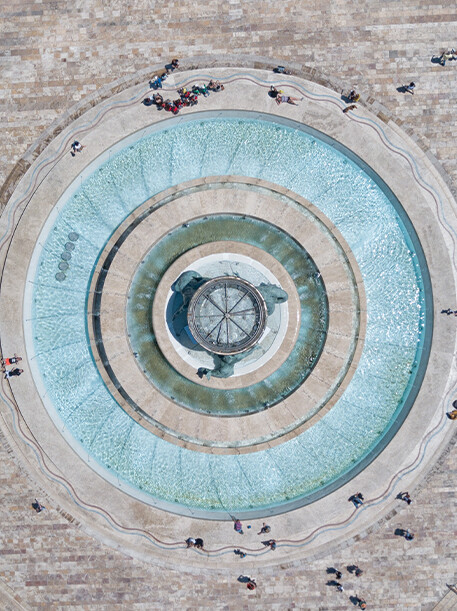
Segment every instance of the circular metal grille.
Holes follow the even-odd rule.
[[[223,355],[235,354],[246,351],[257,343],[265,328],[267,317],[266,305],[260,292],[250,283],[237,277],[225,276],[210,280],[201,286],[192,297],[189,305],[187,318],[190,331],[197,342],[208,351]]]

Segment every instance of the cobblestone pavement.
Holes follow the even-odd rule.
[[[448,62],[445,68],[431,62],[431,56],[455,45],[455,4],[410,0],[347,0],[299,2],[262,0],[255,2],[159,2],[140,0],[33,2],[13,0],[2,3],[0,47],[1,84],[0,119],[2,142],[0,153],[0,185],[6,178],[19,157],[50,123],[85,95],[120,76],[130,74],[162,60],[178,57],[230,53],[272,57],[272,65],[293,60],[303,62],[381,101],[398,119],[405,129],[423,139],[448,173],[456,194],[457,176],[457,100],[453,93],[457,72],[457,62]],[[453,444],[418,492],[410,508],[400,503],[398,514],[352,546],[323,559],[257,573],[258,589],[250,594],[234,574],[212,575],[205,570],[193,575],[140,563],[91,539],[58,512],[51,499],[45,499],[49,510],[37,515],[29,505],[40,492],[20,468],[12,452],[4,442],[0,448],[1,479],[0,608],[52,609],[70,606],[81,609],[216,609],[354,609],[349,597],[357,593],[366,598],[370,609],[432,609],[444,597],[442,608],[452,608],[452,596],[445,584],[457,581],[455,536],[457,448]],[[356,581],[344,570],[342,594],[327,584],[327,566],[344,567],[355,562],[366,572]],[[395,528],[411,527],[417,537],[410,543],[394,535]],[[417,84],[415,96],[398,93],[396,88],[413,79]]]

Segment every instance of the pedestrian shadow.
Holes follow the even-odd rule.
[[[434,64],[442,64],[441,60],[441,56],[432,56],[430,61]]]
[[[341,100],[346,104],[348,104],[352,102],[352,100],[347,95],[342,93],[341,96]]]
[[[349,597],[350,602],[355,606],[358,606],[359,604],[359,598],[357,596],[351,595]]]
[[[407,91],[407,87],[404,85],[401,86],[396,88],[397,90],[397,92],[402,93],[406,93]]]
[[[353,573],[356,571],[357,567],[356,565],[349,565],[345,568],[347,568],[348,572],[352,574]]]
[[[406,532],[405,530],[400,528],[396,528],[394,532],[394,535],[404,537]]]
[[[327,567],[326,571],[328,575],[329,574],[335,574],[337,571],[337,569],[333,567]]]
[[[327,581],[326,585],[329,586],[338,586],[339,584],[339,582],[335,580],[331,580]]]
[[[237,580],[241,583],[247,583],[251,580],[250,579],[249,577],[244,575],[240,575]]]

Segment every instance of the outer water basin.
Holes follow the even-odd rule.
[[[236,120],[223,127],[224,121],[180,127],[138,143],[139,148],[126,150],[96,172],[67,203],[47,239],[38,270],[34,305],[36,345],[42,375],[58,417],[62,417],[75,436],[94,457],[125,480],[156,498],[177,504],[176,512],[187,509],[244,510],[274,505],[282,512],[294,498],[302,504],[327,487],[379,449],[379,442],[394,432],[389,427],[413,398],[407,391],[420,383],[416,376],[424,341],[425,307],[423,281],[427,271],[416,262],[422,255],[413,233],[404,233],[405,218],[400,219],[387,188],[381,191],[369,175],[333,149],[302,132],[278,125]],[[149,440],[119,413],[92,368],[84,325],[85,293],[93,264],[103,244],[128,211],[164,187],[202,175],[220,174],[225,173],[257,176],[283,185],[308,198],[336,224],[352,248],[364,277],[368,311],[367,341],[358,371],[343,398],[327,417],[300,438],[264,453],[263,457],[219,457],[203,459],[181,449],[162,446],[155,440]],[[69,231],[78,231],[82,238],[76,247],[65,282],[55,281],[56,265]],[[293,145],[294,159],[288,153]]]

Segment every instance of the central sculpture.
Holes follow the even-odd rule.
[[[266,325],[267,317],[267,308],[263,297],[259,290],[247,281],[233,276],[215,278],[204,282],[194,294],[189,303],[187,315],[188,326],[195,340],[208,351],[220,355],[231,355],[245,352],[255,345],[263,333]]]
[[[214,278],[204,278],[197,272],[190,270],[181,275],[172,287],[175,292],[181,294],[182,304],[174,314],[174,318],[187,309],[187,322],[189,330],[196,342],[213,356],[214,369],[200,368],[197,372],[199,376],[228,378],[233,374],[235,364],[244,358],[256,345],[264,333],[269,315],[273,313],[277,303],[285,302],[288,298],[287,293],[278,286],[262,283],[257,287],[245,280],[235,276],[222,276]]]

